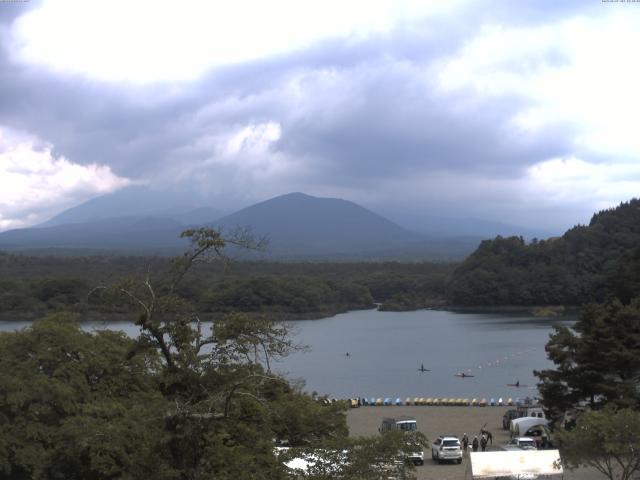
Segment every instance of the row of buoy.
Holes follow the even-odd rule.
[[[351,407],[364,406],[418,405],[435,406],[508,406],[531,404],[532,400],[528,398],[523,400],[518,398],[515,399],[509,398],[505,401],[501,398],[496,399],[492,398],[488,400],[484,398],[479,399],[475,398],[431,398],[418,397],[412,398],[406,398],[404,401],[399,398],[393,399],[389,397],[385,398],[380,397],[378,398],[373,397],[369,399],[363,398],[348,399]]]
[[[467,372],[471,372],[475,369],[481,370],[484,368],[501,367],[508,363],[509,359],[533,352],[537,349],[533,348],[528,348],[528,349],[517,351],[494,360],[485,362],[473,367],[464,369],[462,370]]]

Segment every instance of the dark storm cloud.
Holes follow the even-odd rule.
[[[445,21],[441,17],[418,25],[403,26],[390,33],[363,41],[332,40],[285,56],[212,71],[200,81],[188,84],[129,87],[54,73],[46,69],[15,63],[4,49],[0,55],[0,124],[32,133],[55,146],[55,152],[77,163],[108,164],[116,174],[132,178],[153,178],[166,169],[183,163],[187,172],[191,166],[201,176],[205,170],[196,168],[216,154],[214,148],[187,148],[206,136],[219,135],[247,124],[274,121],[282,126],[282,137],[273,147],[274,151],[306,165],[314,180],[304,181],[345,185],[392,176],[401,177],[424,171],[459,171],[518,177],[524,168],[543,159],[568,153],[567,126],[555,125],[526,136],[512,129],[510,121],[530,100],[513,95],[481,99],[464,90],[444,94],[435,87],[433,63],[455,52],[488,21],[514,21],[523,24],[534,24],[567,15],[576,9],[579,2],[545,2],[519,3],[516,9],[511,2],[481,2],[465,8]],[[215,166],[211,176],[233,175],[234,165]],[[564,62],[563,58],[538,58],[538,62]],[[8,25],[16,16],[3,20]],[[297,97],[291,84],[300,90]]]
[[[396,70],[384,70],[388,66],[384,63],[356,75],[347,75],[351,81],[358,76],[361,83],[350,84],[352,91],[345,100],[334,103],[327,101],[294,117],[284,124],[284,135],[278,147],[292,155],[328,159],[334,167],[328,174],[341,178],[337,173],[349,173],[348,178],[379,175],[408,174],[420,170],[476,171],[494,176],[519,176],[524,168],[545,158],[565,154],[570,147],[564,137],[567,131],[546,129],[527,135],[518,132],[511,124],[511,118],[528,104],[525,99],[514,97],[500,98],[482,102],[459,93],[446,95],[436,92],[426,78],[420,86],[412,72],[400,73]]]
[[[117,173],[136,176],[145,174],[153,166],[154,158],[162,159],[161,152],[181,139],[174,138],[167,129],[167,121],[180,119],[180,109],[169,103],[149,98],[146,92],[139,98],[116,87],[87,80],[54,75],[44,69],[15,65],[4,52],[0,59],[3,85],[0,112],[0,124],[35,134],[40,138],[55,145],[54,153],[63,155],[78,164],[95,163],[111,165]]]

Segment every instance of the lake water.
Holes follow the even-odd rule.
[[[362,397],[434,397],[521,398],[537,396],[536,379],[532,370],[551,367],[552,363],[546,358],[544,347],[554,324],[570,324],[576,319],[539,318],[528,315],[455,313],[445,311],[383,312],[369,310],[351,312],[320,320],[293,322],[296,340],[310,346],[310,352],[293,354],[278,365],[278,369],[289,377],[306,379],[306,390],[341,398]],[[463,378],[454,376],[460,371],[475,377]],[[418,371],[422,363],[430,372]],[[506,386],[520,381],[520,388]]]
[[[295,342],[309,346],[308,351],[296,353],[275,364],[273,368],[291,379],[306,379],[305,389],[338,398],[363,397],[415,397],[522,398],[537,396],[536,381],[532,371],[553,366],[546,358],[544,347],[555,323],[571,323],[574,319],[541,318],[512,314],[479,314],[426,310],[410,312],[382,312],[375,310],[349,312],[325,319],[290,322]],[[138,333],[136,325],[119,322],[87,322],[82,326],[89,330],[106,328],[122,330],[132,336]],[[0,331],[24,328],[30,322],[0,322]],[[459,371],[474,376],[469,378],[455,377]],[[519,380],[520,388],[506,386]],[[422,363],[430,372],[418,371]]]

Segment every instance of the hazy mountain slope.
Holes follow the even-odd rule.
[[[195,196],[185,196],[183,192],[160,191],[144,187],[133,186],[122,189],[116,192],[98,197],[66,210],[38,226],[46,227],[126,216],[169,218],[175,218],[187,212],[193,212],[205,205],[204,200]],[[221,212],[212,210],[212,217],[207,221],[212,221],[221,216]]]
[[[338,199],[318,198],[300,193],[293,193],[274,198],[251,206],[218,220],[216,224],[228,229],[239,226],[252,226],[256,235],[267,235],[270,240],[270,250],[274,253],[295,253],[304,252],[309,254],[332,253],[355,253],[388,247],[404,245],[421,240],[421,236],[404,229],[383,217],[352,202]]]
[[[183,225],[206,225],[213,224],[218,219],[223,216],[223,211],[209,207],[200,207],[195,209],[171,215],[169,218]]]
[[[111,251],[116,250],[141,250],[174,249],[183,248],[187,244],[179,238],[180,232],[184,229],[184,225],[169,219],[162,219],[146,217],[119,217],[47,227],[11,230],[0,234],[0,248],[12,250],[21,249],[36,249],[49,248],[62,249],[85,248]]]
[[[346,200],[314,197],[300,193],[284,195],[256,204],[217,220],[219,211],[208,207],[180,211],[186,204],[170,204],[171,196],[161,199],[154,193],[142,200],[145,190],[139,191],[128,189],[125,193],[100,197],[68,210],[37,228],[21,229],[0,233],[0,248],[10,250],[48,251],[52,249],[79,249],[126,253],[159,253],[178,253],[185,248],[185,242],[178,238],[181,231],[190,226],[199,225],[221,226],[228,231],[236,227],[251,227],[257,236],[267,236],[270,240],[268,252],[257,254],[257,258],[299,259],[422,259],[459,260],[474,250],[481,239],[477,237],[446,238],[416,234],[365,208]],[[137,214],[162,205],[166,208],[156,215]],[[105,216],[114,212],[119,215]]]
[[[468,236],[486,238],[493,238],[499,235],[504,236],[522,236],[526,239],[539,238],[546,238],[558,235],[562,233],[540,229],[475,218],[451,218],[428,215],[419,215],[393,212],[384,215],[388,218],[411,231],[436,237],[455,237]]]

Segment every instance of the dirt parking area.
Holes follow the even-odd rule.
[[[367,406],[349,410],[347,417],[347,422],[352,436],[364,436],[377,435],[383,417],[396,417],[402,415],[407,415],[416,418],[418,429],[428,437],[429,442],[433,442],[440,434],[457,435],[460,439],[465,432],[472,441],[474,435],[478,435],[482,426],[493,434],[493,447],[488,447],[495,449],[509,440],[509,432],[502,429],[502,416],[510,407],[419,406],[385,406],[373,407]],[[416,468],[417,479],[442,480],[460,480],[465,479],[465,472],[470,464],[467,455],[461,464],[449,463],[439,464],[431,460],[431,454],[429,449],[425,449],[425,465]],[[581,469],[573,472],[565,472],[564,477],[557,476],[549,478],[568,480],[597,480],[605,477],[594,471]]]

